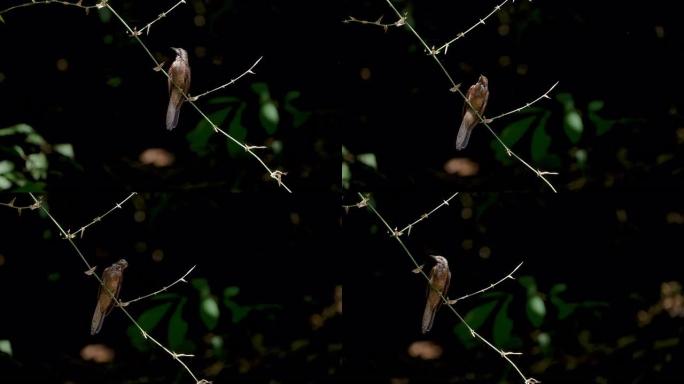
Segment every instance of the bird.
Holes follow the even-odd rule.
[[[425,334],[431,329],[433,324],[435,315],[443,301],[442,296],[446,297],[450,282],[451,274],[449,269],[448,262],[443,256],[431,256],[436,262],[430,272],[429,278],[430,280],[428,288],[427,300],[422,320],[422,333]]]
[[[175,59],[169,68],[168,73],[169,77],[168,82],[168,86],[170,97],[166,117],[166,128],[171,131],[177,126],[180,108],[185,98],[183,94],[187,95],[190,86],[191,74],[187,53],[183,48],[172,48],[176,53]]]
[[[477,83],[471,86],[468,91],[466,97],[472,108],[466,103],[464,104],[463,117],[457,136],[456,145],[456,150],[463,150],[467,145],[473,129],[480,121],[480,117],[483,116],[487,103],[489,95],[488,80],[484,75],[480,75]]]
[[[95,335],[101,330],[104,319],[112,310],[115,305],[115,300],[112,299],[112,296],[118,300],[119,295],[123,278],[123,270],[129,265],[125,259],[121,259],[104,270],[102,276],[102,280],[104,285],[107,289],[100,288],[96,307],[93,316],[91,324],[91,335]]]

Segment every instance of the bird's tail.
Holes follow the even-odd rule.
[[[91,335],[95,335],[96,334],[100,331],[102,327],[105,314],[102,310],[101,307],[99,300],[98,301],[93,316],[91,324]]]
[[[458,132],[456,142],[456,150],[463,150],[467,146],[472,130],[468,125],[466,121],[464,120],[461,125]]]
[[[425,307],[422,322],[422,333],[424,334],[428,332],[432,327],[434,319],[436,312],[440,305],[432,305],[428,302]]]
[[[166,128],[169,130],[173,130],[177,126],[181,103],[176,103],[173,97],[170,97],[169,104],[167,109],[166,120]]]

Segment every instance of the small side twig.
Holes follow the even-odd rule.
[[[133,30],[132,34],[140,35],[141,34],[145,31],[146,35],[149,35],[151,27],[153,24],[165,17],[172,11],[181,4],[185,4],[187,2],[184,0],[179,0],[176,4],[166,11],[159,14],[157,18],[152,21],[139,30],[138,29],[134,27]]]
[[[465,295],[453,300],[449,300],[449,304],[456,304],[457,302],[473,296],[478,295],[487,291],[493,288],[508,279],[516,280],[512,275],[522,266],[523,262],[519,263],[510,273],[496,282],[491,284],[488,286],[475,292]]]
[[[347,214],[351,208],[361,208],[366,207],[366,206],[369,201],[369,197],[365,196],[362,196],[362,200],[357,203],[349,205],[345,205],[341,206],[345,209],[345,211]]]
[[[123,306],[128,306],[128,305],[141,300],[154,296],[167,290],[177,284],[182,283],[188,283],[185,279],[195,268],[196,266],[191,267],[184,275],[172,283],[156,291],[146,295],[139,297],[135,299],[123,302],[122,300],[121,305]]]
[[[86,229],[91,226],[100,221],[105,217],[117,209],[121,209],[123,204],[137,194],[136,192],[132,192],[131,194],[102,215],[95,218],[89,223],[81,227],[80,229],[73,233],[69,230],[67,230],[67,237],[72,239],[76,237],[80,232],[80,237],[82,238]]]
[[[466,30],[462,32],[460,32],[457,36],[441,46],[436,50],[437,53],[441,53],[442,49],[446,55],[449,45],[462,38],[471,31],[480,25],[484,25],[486,20],[501,9],[509,0],[505,0],[497,6],[495,6],[493,10],[483,18],[479,19],[476,23]]]
[[[547,95],[559,84],[558,80],[552,87],[543,94],[537,98],[532,101],[527,103],[523,106],[505,113],[498,115],[492,118],[486,118],[485,120],[488,124],[495,120],[505,116],[519,112],[531,106],[536,103],[542,99],[549,99],[551,98]]]
[[[98,9],[103,8],[107,0],[99,0],[97,4],[91,5],[83,5],[83,0],[80,0],[76,2],[71,2],[60,0],[31,0],[31,2],[15,5],[0,11],[0,22],[4,22],[1,15],[9,12],[13,10],[26,7],[35,5],[39,5],[56,4],[65,6],[69,6],[84,9],[87,15],[91,9]]]
[[[189,101],[195,101],[201,97],[202,97],[219,90],[231,85],[244,76],[248,74],[256,74],[253,70],[260,61],[262,60],[263,56],[262,56],[254,62],[251,67],[241,74],[235,78],[230,80],[229,82],[208,91],[200,94],[196,96],[189,96]]]
[[[525,384],[540,383],[532,377],[528,378],[510,358],[510,355],[517,355],[521,353],[508,352],[498,348],[478,333],[468,324],[463,316],[454,308],[449,299],[440,293],[439,292],[442,301],[469,331],[473,337],[477,338],[490,348],[498,353],[502,358],[506,360],[522,379]],[[430,279],[416,259],[399,236],[395,235],[396,230],[393,230],[391,226],[377,210],[372,204],[368,204],[367,206],[370,211],[373,212],[389,231],[398,242],[401,247],[409,257],[415,266],[413,272],[420,273],[430,285]],[[363,198],[363,195],[359,193],[359,197]]]
[[[403,233],[407,233],[407,235],[410,235],[411,230],[415,225],[428,218],[432,214],[442,207],[444,206],[448,206],[450,201],[457,196],[460,192],[456,192],[437,206],[427,213],[422,214],[418,219],[411,223],[406,226],[397,232]]]
[[[0,206],[5,206],[17,210],[19,216],[21,216],[22,211],[26,209],[33,210],[40,208],[42,204],[42,199],[38,201],[34,202],[35,203],[27,206],[18,206],[15,204],[16,198],[15,196],[10,202],[6,203],[4,203],[0,202]]]
[[[403,26],[406,22],[406,17],[402,16],[396,21],[392,23],[382,23],[383,16],[381,16],[375,21],[371,21],[360,19],[354,17],[350,16],[341,22],[346,23],[357,23],[367,25],[374,25],[383,28],[386,33],[390,27],[399,27]]]

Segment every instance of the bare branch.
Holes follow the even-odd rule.
[[[24,209],[34,210],[40,208],[42,204],[42,199],[38,201],[37,201],[33,204],[26,206],[19,206],[15,205],[16,197],[14,197],[10,202],[6,203],[0,203],[0,206],[5,206],[17,210],[19,217]]]
[[[196,96],[190,96],[188,100],[195,101],[201,97],[219,90],[231,85],[244,76],[248,74],[256,74],[252,71],[261,60],[262,60],[263,56],[258,58],[251,67],[241,74],[235,78],[230,80],[229,82],[213,89],[203,93]]]
[[[177,284],[182,282],[187,283],[185,279],[195,268],[196,266],[191,267],[184,275],[172,283],[156,291],[151,293],[126,302],[121,302],[121,306],[127,306],[132,303],[154,296],[167,290]]]
[[[187,371],[197,384],[201,382],[184,362],[178,358],[179,355],[173,352],[147,333],[124,307],[121,301],[117,299],[113,292],[106,286],[100,276],[95,273],[86,274],[95,277],[104,291],[108,294],[115,305],[118,308],[123,312],[141,333],[143,338],[148,339],[165,351]],[[73,240],[59,223],[45,207],[41,205],[40,207],[60,231],[62,236],[67,239],[67,240],[86,266],[89,271],[94,271],[94,267],[91,266],[84,255]],[[36,204],[39,204],[39,200],[31,193],[30,194]]]
[[[476,23],[466,30],[462,32],[460,32],[457,36],[441,46],[437,49],[437,53],[441,53],[442,49],[446,55],[449,45],[462,38],[471,31],[480,25],[484,25],[486,20],[501,9],[509,0],[505,0],[497,6],[495,6],[493,10],[483,18],[479,19]]]
[[[405,231],[409,236],[413,226],[426,219],[432,214],[439,209],[444,206],[450,205],[448,203],[460,193],[456,192],[437,206],[427,213],[422,214],[418,219],[413,222],[409,224],[398,232],[404,233]]]
[[[366,207],[368,202],[369,202],[369,197],[365,196],[367,197],[362,196],[362,200],[360,202],[350,205],[344,205],[342,206],[345,210],[347,212],[352,208],[361,208]]]
[[[495,120],[508,115],[519,112],[529,107],[534,104],[540,100],[545,98],[550,99],[551,98],[547,95],[559,84],[558,80],[551,88],[542,95],[532,101],[527,103],[523,106],[505,113],[496,116],[492,118],[486,118],[485,120],[488,124]]]
[[[507,275],[496,282],[491,284],[488,286],[475,292],[465,295],[453,300],[449,300],[449,304],[456,304],[457,302],[476,295],[480,294],[489,290],[493,288],[508,279],[514,280],[513,274],[522,266],[523,262],[522,262],[515,267],[513,271],[512,271]],[[516,353],[508,353],[511,354],[518,354]]]
[[[31,2],[16,5],[0,11],[0,15],[7,13],[13,10],[30,6],[37,5],[57,4],[65,6],[72,6],[78,8],[84,9],[88,14],[90,9],[99,9],[104,7],[103,3],[106,3],[106,0],[99,0],[97,4],[88,6],[83,5],[83,0],[80,0],[76,2],[71,2],[60,0],[31,0]],[[0,21],[4,20],[0,17]]]
[[[134,196],[137,192],[132,192],[130,195],[120,202],[118,203],[104,214],[95,218],[89,223],[81,227],[78,231],[71,233],[71,231],[67,229],[67,236],[72,239],[76,237],[80,232],[80,237],[82,238],[84,234],[85,229],[96,223],[101,221],[105,217],[117,209],[121,209],[123,204]]]
[[[168,10],[159,14],[157,18],[152,21],[139,30],[136,29],[138,28],[134,28],[132,33],[138,35],[142,34],[145,31],[146,34],[149,35],[151,27],[154,23],[162,19],[163,18],[181,4],[185,4],[187,2],[184,0],[180,0]]]
[[[343,23],[357,23],[367,25],[374,25],[382,28],[386,33],[390,27],[399,27],[403,26],[406,22],[405,16],[401,16],[398,20],[392,23],[382,23],[383,16],[381,16],[375,21],[370,21],[354,18],[356,17],[349,16],[349,18],[344,20],[343,19]]]
[[[512,353],[503,351],[504,350],[498,348],[474,330],[465,320],[445,296],[438,292],[439,293],[443,303],[454,313],[461,322],[469,331],[473,337],[477,338],[496,352],[511,365],[511,366],[520,376],[525,384],[529,384],[538,382],[535,378],[527,378],[523,372],[518,367],[509,357]],[[402,248],[409,257],[415,266],[414,272],[420,273],[430,285],[430,279],[416,259],[398,235],[392,235],[399,243]],[[390,232],[394,234],[396,232],[371,203],[367,205],[367,206],[370,211],[374,213]],[[359,197],[363,198],[363,195],[359,193]]]

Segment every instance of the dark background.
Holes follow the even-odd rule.
[[[490,97],[485,116],[491,117],[515,109],[543,94],[557,80],[561,84],[533,109],[497,120],[490,126],[503,137],[511,124],[527,117],[534,118],[531,126],[511,148],[536,168],[561,173],[549,178],[559,190],[682,187],[682,73],[682,25],[671,3],[657,1],[646,5],[629,2],[549,1],[536,2],[518,1],[506,4],[499,12],[449,47],[447,55],[439,55],[447,70],[464,91],[483,73],[489,78]],[[461,96],[448,92],[451,84],[408,29],[391,28],[386,32],[374,25],[342,24],[345,37],[340,48],[347,91],[354,96],[345,119],[342,141],[351,154],[345,157],[351,168],[350,186],[355,190],[399,189],[443,186],[451,190],[498,191],[506,190],[547,191],[548,187],[518,161],[502,163],[497,157],[506,157],[485,127],[476,127],[465,151],[455,151],[454,144],[463,109]],[[475,23],[501,2],[451,2],[424,0],[394,3],[400,11],[409,11],[409,20],[430,46],[440,46]],[[343,15],[374,21],[382,14],[385,24],[398,19],[385,1],[361,1],[350,3]],[[445,172],[444,165],[451,159],[470,159],[480,170],[471,177]],[[563,122],[570,113],[581,118],[583,130],[574,143],[566,133]],[[533,133],[546,113],[550,114],[544,125],[548,148],[533,143]],[[371,153],[376,156],[377,168],[366,166],[354,156]],[[604,106],[592,115],[588,107],[593,100]],[[569,95],[571,104],[556,99],[563,94]],[[605,132],[599,132],[599,126],[610,126]]]
[[[452,275],[449,297],[454,298],[476,291],[505,276],[523,261],[515,281],[507,280],[492,291],[455,304],[462,316],[493,301],[497,304],[489,315],[469,315],[471,323],[483,322],[478,331],[491,342],[495,336],[499,312],[507,298],[511,300],[504,316],[512,325],[510,337],[501,337],[497,347],[524,354],[512,357],[524,373],[543,382],[680,382],[684,376],[681,345],[684,326],[682,311],[673,317],[659,308],[648,322],[642,322],[640,313],[660,303],[662,284],[673,281],[681,283],[681,260],[682,202],[675,193],[581,193],[542,196],[514,193],[464,193],[401,238],[428,273],[434,263],[427,256],[434,253],[448,258]],[[344,281],[346,299],[344,341],[348,375],[380,382],[394,379],[404,382],[522,382],[501,357],[468,335],[454,333],[459,320],[444,307],[438,311],[432,331],[423,337],[419,329],[425,301],[426,280],[410,271],[415,267],[396,241],[388,236],[386,229],[369,210],[353,209],[343,219],[346,253],[354,256],[358,263]],[[445,194],[425,192],[421,193],[373,193],[375,206],[392,226],[402,228],[449,196]],[[443,354],[432,361],[411,357],[408,350],[414,342],[429,340],[443,348]],[[535,324],[527,312],[531,296],[542,299],[546,313]],[[533,279],[537,289],[528,297],[524,275]],[[562,318],[557,298],[574,311]],[[564,284],[567,290],[556,295],[551,292],[557,284]],[[550,342],[543,347],[539,335],[548,335]],[[683,309],[680,285],[678,310]]]
[[[57,155],[49,147],[27,144],[21,135],[3,138],[2,157],[14,161],[17,171],[25,167],[11,146],[16,143],[29,152],[48,152],[49,167],[47,178],[35,179],[29,176],[26,189],[36,190],[55,187],[163,190],[184,190],[216,186],[233,191],[269,191],[278,189],[258,163],[242,151],[228,152],[228,138],[211,134],[205,153],[193,150],[187,137],[203,119],[190,105],[183,105],[179,126],[172,133],[165,130],[164,121],[168,99],[167,78],[152,71],[154,65],[140,45],[126,34],[123,25],[106,11],[92,11],[87,16],[82,9],[51,4],[18,9],[2,15],[5,23],[0,25],[0,44],[4,47],[0,67],[0,102],[3,106],[0,129],[22,123],[30,124],[50,144],[71,143],[75,154],[73,161]],[[330,57],[333,48],[317,47],[312,44],[321,27],[331,24],[330,18],[306,20],[306,29],[301,28],[306,5],[283,1],[192,1],[180,6],[152,26],[151,33],[140,36],[156,57],[168,66],[174,57],[170,47],[183,47],[188,51],[192,72],[191,94],[198,94],[228,82],[250,67],[258,57],[265,56],[252,75],[246,76],[233,85],[197,100],[198,106],[208,114],[225,109],[226,105],[211,103],[215,98],[232,97],[238,98],[221,127],[226,131],[236,119],[236,103],[245,102],[241,122],[248,144],[282,147],[278,150],[256,150],[270,167],[288,172],[285,180],[294,191],[329,191],[338,189],[339,151],[335,113],[338,104],[328,85],[335,59]],[[117,1],[110,3],[131,27],[142,27],[177,2],[156,0],[152,1]],[[260,119],[261,95],[251,89],[256,83],[264,83],[281,119],[274,132],[267,132]],[[166,168],[142,164],[138,157],[148,148],[163,148],[175,156],[175,162]],[[309,118],[300,125],[286,108],[286,96],[294,90],[301,95],[290,103]],[[59,71],[57,62],[66,59],[67,68]],[[196,25],[198,18],[205,21],[203,25]]]
[[[172,303],[171,309],[150,333],[167,347],[171,313],[181,300],[187,300],[182,313],[188,327],[186,341],[173,349],[180,353],[193,353],[197,357],[185,360],[199,377],[218,382],[245,380],[252,382],[317,381],[338,373],[341,355],[341,314],[334,309],[341,305],[341,296],[336,300],[336,289],[341,290],[341,273],[332,244],[340,242],[334,203],[338,200],[319,196],[315,199],[269,194],[242,195],[206,193],[146,193],[139,195],[99,223],[86,230],[84,238],[75,241],[98,273],[122,257],[127,259],[129,267],[125,270],[121,298],[127,301],[159,289],[177,279],[193,265],[198,266],[187,279],[189,283],[170,288],[169,295],[132,304],[127,308],[135,318],[159,304]],[[23,211],[20,217],[12,208],[0,207],[0,221],[3,229],[0,238],[0,300],[3,308],[0,323],[0,340],[9,340],[13,351],[12,357],[0,353],[0,381],[9,383],[24,380],[31,382],[188,382],[189,377],[178,364],[156,346],[142,342],[148,349],[138,350],[126,330],[131,324],[120,311],[114,310],[105,320],[102,332],[90,337],[89,329],[98,289],[96,281],[83,274],[85,266],[67,242],[59,238],[55,226],[37,211]],[[47,203],[52,213],[63,226],[74,231],[124,198],[126,193],[53,193],[47,195]],[[206,279],[212,297],[217,300],[220,312],[216,327],[210,329],[199,314],[203,297],[195,287],[196,279]],[[97,364],[82,360],[79,353],[86,345],[102,343],[116,351],[112,364]],[[224,304],[224,289],[237,286],[239,293],[231,299],[242,308],[252,308],[242,320],[234,321],[234,309]],[[217,336],[224,340],[221,348],[213,348],[210,339]],[[29,195],[18,195],[16,204],[31,203]],[[323,312],[332,309],[318,327]],[[161,251],[163,255],[158,262],[152,258]],[[135,221],[135,215],[144,215],[144,221]]]

